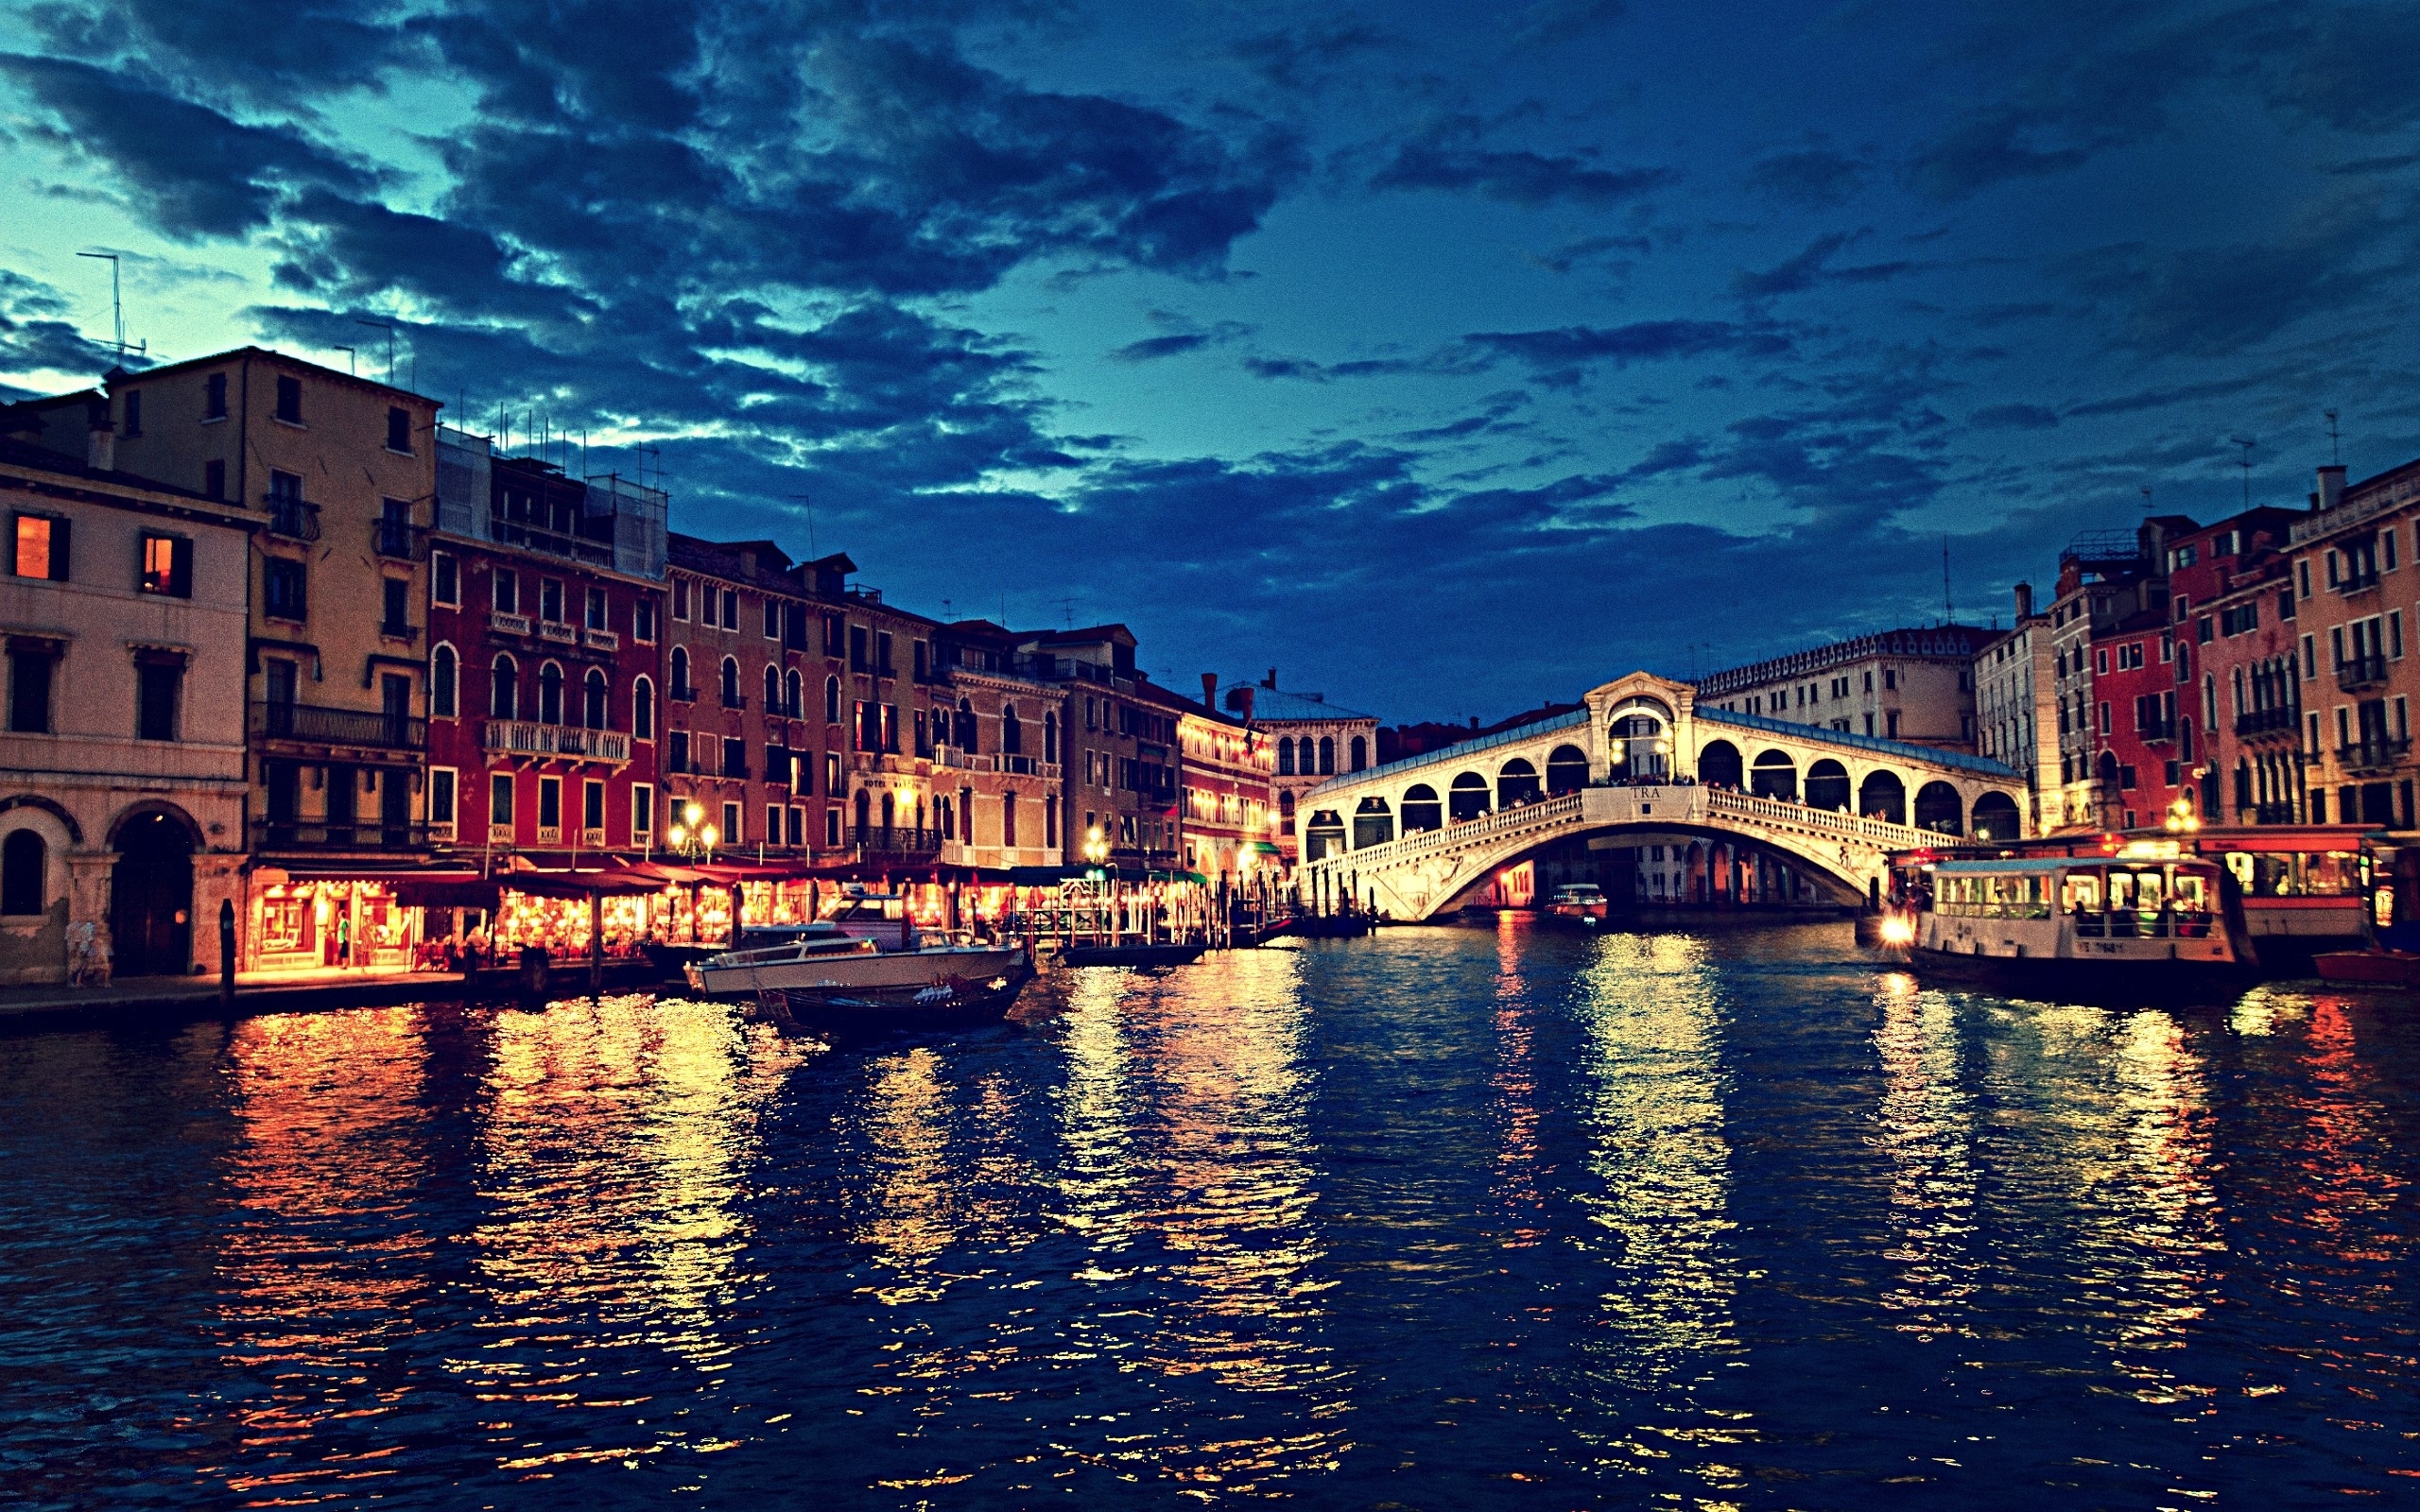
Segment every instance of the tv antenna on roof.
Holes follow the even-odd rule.
[[[112,345],[121,362],[130,350],[140,356],[147,352],[147,341],[130,348],[125,338],[120,277],[120,253],[101,251],[79,251],[76,255],[82,258],[109,261],[112,265],[113,334]]]
[[[1951,593],[1949,538],[1945,532],[1943,539],[1942,556],[1945,600],[1945,625],[1954,624],[1954,608]]]
[[[355,349],[349,346],[337,345],[333,350],[344,352],[348,357],[348,368],[349,373],[357,375],[357,369],[355,360]]]
[[[811,502],[811,493],[804,491],[788,496],[802,503],[809,539],[810,558],[815,558],[818,555]]]
[[[1063,629],[1072,629],[1072,607],[1077,600],[1073,596],[1058,599],[1063,610]]]
[[[2341,465],[2341,455],[2339,445],[2339,411],[2333,407],[2324,410],[2331,444],[2331,465]]]
[[[2241,455],[2238,464],[2242,471],[2243,507],[2249,509],[2249,473],[2252,466],[2251,455],[2252,450],[2258,444],[2256,439],[2230,436],[2228,443],[2241,448]]]

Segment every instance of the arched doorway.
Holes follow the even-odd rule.
[[[1434,787],[1421,782],[1406,790],[1401,804],[1401,826],[1405,834],[1438,830],[1443,826],[1443,808]]]
[[[1868,774],[1859,785],[1858,810],[1861,816],[1900,824],[1907,822],[1905,787],[1895,773],[1886,770],[1877,770]]]
[[[1497,784],[1497,807],[1501,809],[1537,801],[1542,794],[1536,768],[1524,758],[1513,758],[1503,765],[1499,771]]]
[[[1546,772],[1547,793],[1558,796],[1586,787],[1588,780],[1588,765],[1586,755],[1576,746],[1563,745],[1554,747],[1547,757]]]
[[[1314,861],[1343,851],[1345,831],[1341,819],[1335,811],[1322,810],[1312,813],[1305,831],[1304,841],[1305,859]]]
[[[1453,778],[1449,790],[1449,814],[1452,821],[1458,823],[1482,816],[1490,811],[1488,784],[1482,776],[1475,772],[1463,772]]]
[[[1670,746],[1668,733],[1672,718],[1669,709],[1658,700],[1634,696],[1625,700],[1609,713],[1607,731],[1610,776],[1616,782],[1659,782],[1669,774]]]
[[[193,886],[193,835],[180,816],[155,810],[132,816],[121,822],[113,841],[120,857],[112,872],[111,934],[114,973],[128,976],[186,974],[191,961]]]
[[[1392,816],[1389,806],[1383,799],[1373,796],[1359,799],[1354,819],[1353,848],[1357,850],[1391,842],[1393,837]]]
[[[1738,749],[1728,741],[1717,739],[1708,743],[1699,752],[1697,777],[1702,784],[1738,790],[1743,784],[1743,763]]]
[[[1914,809],[1914,822],[1917,827],[1951,834],[1963,833],[1962,804],[1955,788],[1945,782],[1934,781],[1925,784],[1917,793]]]
[[[1844,766],[1836,760],[1825,758],[1817,761],[1808,767],[1806,780],[1806,802],[1809,807],[1837,812],[1849,811],[1851,792],[1850,782]]]
[[[1990,792],[1979,796],[1974,804],[1972,816],[1973,832],[1976,839],[2004,841],[2017,838],[2020,832],[2019,812],[2014,799],[2005,793]]]
[[[1750,789],[1754,796],[1791,799],[1797,798],[1797,776],[1794,763],[1789,754],[1779,749],[1767,749],[1754,758]]]

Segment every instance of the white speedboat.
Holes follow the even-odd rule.
[[[896,897],[854,893],[833,913],[810,924],[745,926],[737,948],[687,965],[683,971],[692,988],[711,996],[745,996],[771,990],[856,992],[984,982],[1002,976],[1022,954],[1021,948],[1003,944],[962,944],[923,936]]]

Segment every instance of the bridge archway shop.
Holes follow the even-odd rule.
[[[1639,672],[1591,690],[1580,710],[1340,778],[1314,790],[1305,805],[1332,821],[1327,846],[1306,846],[1306,865],[1351,876],[1357,895],[1404,919],[1427,918],[1482,884],[1487,874],[1561,839],[1688,833],[1703,853],[1763,856],[1838,899],[1861,898],[1883,878],[1885,856],[1986,824],[1993,838],[2015,838],[2025,793],[2022,776],[2000,763],[1904,743],[1696,706],[1693,687]],[[1429,820],[1443,790],[1443,823]]]

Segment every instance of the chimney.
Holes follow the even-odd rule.
[[[1205,707],[1215,713],[1218,675],[1214,672],[1205,672],[1200,675],[1203,691],[1203,700]]]
[[[1241,696],[1241,713],[1243,720],[1247,725],[1252,724],[1254,716],[1255,689],[1249,684],[1237,690]]]
[[[2015,618],[2018,625],[2032,616],[2032,591],[2029,583],[2019,582],[2014,587]]]
[[[2316,511],[2324,511],[2334,508],[2341,503],[2345,480],[2345,468],[2341,465],[2327,465],[2317,468]]]
[[[111,403],[106,397],[96,397],[88,405],[88,438],[87,466],[97,472],[114,472],[114,450],[115,433],[111,414]]]
[[[1277,669],[1273,666],[1269,668],[1267,676],[1261,685],[1270,689],[1274,690],[1277,686]]]

